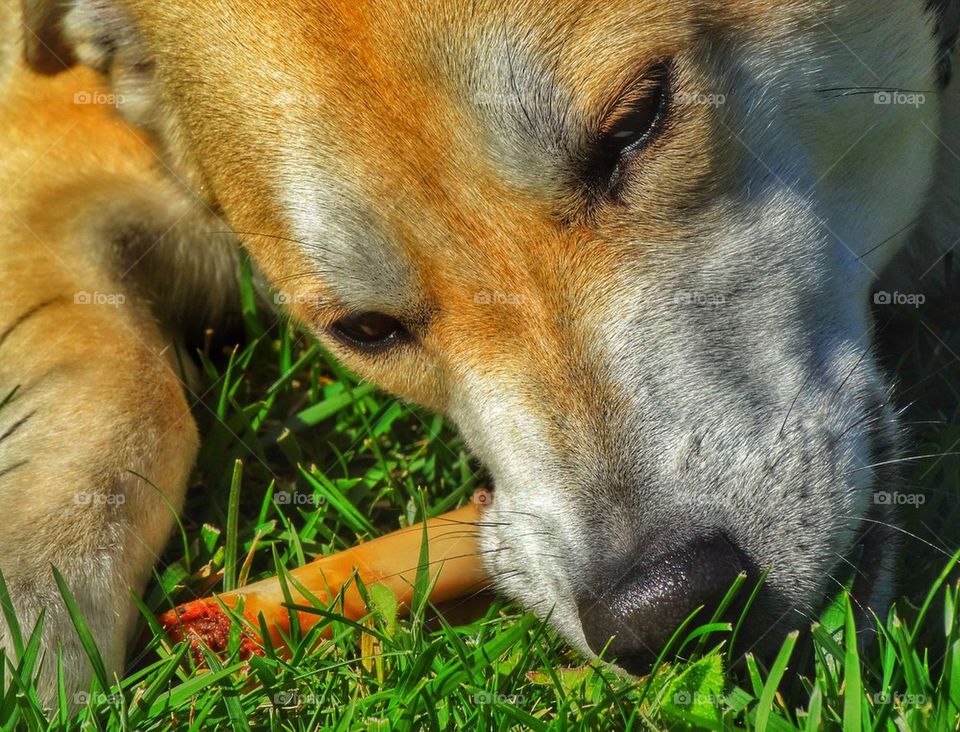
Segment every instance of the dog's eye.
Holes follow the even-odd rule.
[[[380,312],[366,312],[346,316],[335,322],[330,328],[330,332],[338,341],[351,348],[369,353],[382,351],[408,338],[410,332],[396,319]]]
[[[609,192],[618,183],[624,167],[631,157],[641,151],[654,139],[666,116],[668,75],[666,66],[659,66],[622,95],[605,117],[598,137],[589,155],[587,176],[596,188]]]

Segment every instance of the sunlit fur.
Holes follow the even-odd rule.
[[[937,137],[953,136],[936,83],[934,23],[921,0],[571,1],[341,1],[77,0],[64,6],[65,46],[128,90],[127,119],[152,133],[168,171],[234,227],[296,316],[358,373],[392,392],[449,415],[495,479],[497,495],[482,540],[501,589],[546,617],[577,647],[587,650],[573,596],[589,592],[590,569],[599,561],[653,553],[683,530],[723,531],[770,578],[762,603],[770,624],[793,625],[817,608],[873,503],[876,450],[896,451],[898,437],[886,380],[873,356],[870,305],[875,280],[923,220],[925,246],[948,246],[945,206],[957,207],[957,167],[939,148]],[[630,163],[616,200],[588,192],[577,169],[617,95],[662,61],[670,61],[674,104],[662,133]],[[352,352],[327,337],[327,326],[347,311],[385,311],[411,324],[415,342],[374,357]],[[872,89],[923,90],[924,104],[876,105]],[[890,596],[886,579],[864,601],[881,609]],[[889,568],[891,552],[872,559]]]

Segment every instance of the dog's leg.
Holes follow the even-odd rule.
[[[51,567],[61,571],[96,640],[109,674],[122,672],[126,648],[138,614],[129,593],[141,592],[170,534],[197,449],[198,437],[178,375],[174,350],[145,306],[98,274],[96,267],[70,251],[51,251],[50,238],[22,226],[20,242],[4,241],[0,256],[0,274],[8,291],[0,301],[0,398],[9,397],[0,410],[0,504],[5,509],[0,536],[0,566],[9,589],[9,598],[26,638],[43,611],[43,670],[38,688],[46,703],[55,699],[58,648],[71,695],[88,687],[92,671],[57,587]],[[0,615],[0,635],[9,660],[15,660],[13,640]]]

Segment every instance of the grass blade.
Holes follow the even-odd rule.
[[[777,690],[786,670],[799,634],[795,631],[787,636],[772,666],[768,677],[761,691],[757,707],[756,724],[756,732],[765,732],[769,724]]]
[[[99,649],[79,608],[63,577],[56,567],[51,565],[52,572],[82,646],[94,672],[95,678],[100,683],[101,691],[106,692],[111,686]]]

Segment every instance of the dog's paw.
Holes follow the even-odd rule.
[[[79,705],[86,704],[94,675],[92,662],[83,645],[80,634],[57,584],[52,568],[39,569],[29,562],[13,561],[6,557],[3,568],[8,594],[1,598],[5,612],[0,615],[0,644],[10,665],[19,669],[24,661],[24,652],[35,633],[40,633],[40,650],[29,672],[40,700],[48,712],[56,706],[59,693],[58,668],[62,668],[63,681],[68,703]],[[116,584],[111,578],[117,571],[113,560],[101,557],[77,562],[63,579],[93,638],[108,679],[112,683],[122,675],[127,641],[124,634],[131,618],[128,593],[116,594]],[[8,624],[7,617],[13,618],[15,625]]]

